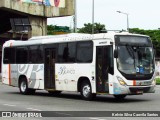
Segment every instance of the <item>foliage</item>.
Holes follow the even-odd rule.
[[[78,32],[81,33],[87,33],[91,34],[92,32],[92,30],[93,24],[89,23],[85,24],[84,23],[84,27],[80,28]],[[103,24],[98,23],[94,23],[94,33],[101,33],[101,32],[106,30],[105,27],[105,25]]]
[[[54,26],[52,25],[47,25],[47,35],[53,35],[53,33],[55,29],[55,24]]]
[[[150,36],[154,47],[156,51],[156,57],[160,57],[160,30],[146,30],[137,28],[133,28],[129,30],[131,33],[134,33],[146,35]]]
[[[52,25],[48,25],[47,28],[47,34],[49,35],[62,34],[70,33],[70,30],[68,26],[60,26]]]
[[[160,85],[160,78],[156,78],[156,85]]]

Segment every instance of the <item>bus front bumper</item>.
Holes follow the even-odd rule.
[[[114,94],[117,95],[125,94],[128,95],[136,95],[146,93],[155,93],[155,85],[151,85],[149,86],[122,86],[119,88],[115,88],[114,90]]]
[[[131,86],[133,87],[129,87],[129,90],[130,94],[137,94],[150,93],[154,93],[155,91],[155,86]]]

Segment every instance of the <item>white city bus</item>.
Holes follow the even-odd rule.
[[[137,95],[145,93],[155,93],[155,70],[154,53],[153,46],[149,37],[144,35],[132,34],[127,32],[123,32],[119,33],[112,32],[110,33],[104,33],[91,35],[89,34],[72,34],[52,36],[48,36],[34,37],[26,41],[16,41],[12,40],[5,42],[3,46],[2,63],[2,82],[7,85],[19,87],[20,92],[23,94],[30,94],[35,92],[35,90],[46,90],[50,93],[57,94],[63,91],[71,91],[80,92],[82,97],[87,100],[91,100],[96,94],[110,94],[115,96],[115,98],[121,99],[128,95]]]

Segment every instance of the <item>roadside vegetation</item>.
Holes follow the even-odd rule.
[[[156,85],[160,85],[160,78],[156,78]]]

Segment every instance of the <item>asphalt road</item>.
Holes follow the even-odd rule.
[[[35,95],[21,95],[18,88],[7,86],[0,83],[0,111],[32,111],[41,113],[43,111],[55,111],[50,113],[50,115],[57,116],[59,116],[51,120],[53,120],[64,120],[80,120],[83,118],[78,116],[83,116],[85,112],[74,112],[77,111],[160,111],[160,86],[156,86],[156,93],[147,94],[141,95],[128,96],[122,101],[118,101],[111,95],[99,95],[92,101],[86,101],[82,100],[80,94],[76,93],[71,93],[63,92],[58,96],[54,96],[50,95],[45,91],[37,91]],[[93,116],[84,117],[83,119],[90,120],[102,120],[115,119],[114,117],[109,118],[99,116],[100,112],[92,112]],[[151,118],[141,117],[140,120],[145,119],[153,119],[155,120],[159,118],[155,117]],[[128,118],[124,117],[117,117],[119,118],[115,118],[119,120],[124,120]],[[44,119],[44,118],[33,118],[36,120],[40,119]],[[131,117],[129,118],[131,119],[135,119],[137,120],[137,118]],[[23,118],[14,118],[18,120]],[[45,119],[52,119],[50,118],[45,118]],[[67,112],[67,111],[71,111],[72,112]],[[11,119],[9,118],[4,118],[7,119]]]

